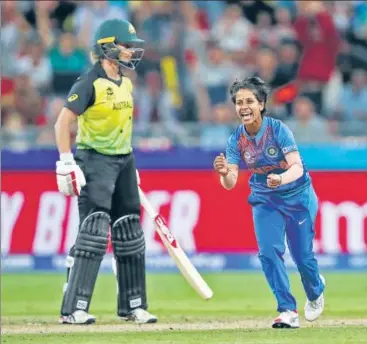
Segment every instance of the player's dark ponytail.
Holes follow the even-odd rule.
[[[236,80],[232,85],[230,89],[230,95],[233,103],[235,104],[236,100],[236,96],[237,92],[241,89],[248,89],[252,91],[255,95],[258,101],[264,103],[264,108],[261,112],[262,117],[267,113],[266,104],[267,100],[270,93],[270,87],[265,81],[258,77],[247,77],[240,81]]]

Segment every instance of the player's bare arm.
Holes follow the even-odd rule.
[[[71,153],[71,141],[70,143],[71,126],[77,119],[77,115],[72,111],[68,108],[64,107],[60,113],[56,122],[55,127],[55,133],[56,143],[60,154],[67,153]]]
[[[267,182],[269,187],[273,188],[293,182],[301,177],[304,174],[303,165],[298,151],[294,151],[284,155],[288,165],[290,166],[288,170],[279,175],[275,174],[269,174],[267,178]]]
[[[303,175],[304,171],[302,162],[298,151],[294,151],[285,155],[285,159],[286,159],[288,165],[290,166],[289,169],[281,174],[282,182],[282,184],[288,184],[298,179]]]
[[[214,168],[220,175],[220,181],[223,187],[228,190],[234,188],[237,182],[238,176],[238,172],[239,170],[238,165],[234,164],[228,164],[228,163],[223,153],[222,153],[214,159]]]
[[[71,130],[70,129],[73,122],[77,119],[77,115],[70,110],[64,107],[58,117],[55,127],[55,136],[57,145],[60,155],[60,159],[56,164],[56,174],[58,187],[59,191],[69,196],[79,195],[82,187],[86,185],[85,177],[81,169],[75,162],[71,149],[70,134]]]

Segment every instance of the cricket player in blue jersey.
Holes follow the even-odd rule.
[[[291,254],[300,274],[307,299],[305,306],[305,318],[312,322],[320,316],[324,308],[324,298],[325,278],[319,274],[318,263],[314,256],[313,247],[315,220],[318,207],[318,201],[308,172],[301,158],[293,135],[289,128],[279,120],[266,116],[266,105],[270,87],[259,77],[248,77],[241,81],[234,82],[229,91],[241,124],[229,138],[225,155],[221,154],[214,159],[214,168],[220,175],[220,181],[223,187],[229,190],[236,186],[241,158],[252,175],[249,182],[251,191],[248,201],[252,208],[254,225],[259,251],[259,257],[266,279],[277,301],[279,315],[272,324],[272,328],[299,328],[299,320],[296,301],[291,292],[289,280],[283,258],[285,251],[285,236]]]

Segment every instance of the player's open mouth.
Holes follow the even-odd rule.
[[[247,113],[247,112],[245,113],[241,113],[240,115],[241,119],[248,120],[248,119],[252,118],[252,113]]]

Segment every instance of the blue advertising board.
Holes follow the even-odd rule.
[[[300,152],[307,167],[311,170],[323,170],[348,171],[367,170],[367,145],[351,145],[335,143],[336,144],[318,145],[299,145]],[[135,149],[136,161],[138,169],[156,170],[205,170],[212,169],[213,159],[221,152],[214,150],[206,150],[199,148],[174,147],[167,150],[160,150],[150,151]],[[2,170],[55,170],[55,163],[58,159],[58,153],[56,149],[40,148],[17,152],[4,149],[2,152]]]

